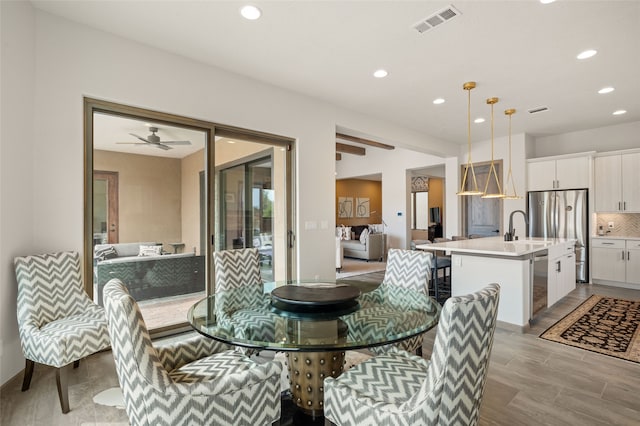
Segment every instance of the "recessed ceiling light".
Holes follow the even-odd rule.
[[[474,123],[479,124],[485,122],[485,119],[481,117],[479,117],[474,120]]]
[[[387,76],[388,74],[388,72],[387,71],[383,69],[378,69],[380,70],[377,70],[373,73],[374,77],[379,78],[383,78]]]
[[[246,19],[251,20],[256,20],[260,18],[262,13],[260,9],[258,7],[251,5],[246,5],[241,8],[240,12],[242,16]]]
[[[230,144],[235,144],[235,141],[233,140],[228,140],[227,142]]]
[[[626,113],[628,111],[624,110],[617,110],[613,112],[613,115],[621,115]]]
[[[440,105],[438,104],[443,104],[445,101],[446,100],[442,98],[438,98],[434,100],[433,99],[433,104]]]
[[[557,0],[540,0],[540,3],[545,4],[549,4],[554,2]]]
[[[592,49],[588,50],[586,50],[577,55],[577,59],[585,59],[590,58],[597,54],[597,51]]]
[[[613,92],[615,89],[612,87],[604,87],[597,92],[600,94],[605,94]]]

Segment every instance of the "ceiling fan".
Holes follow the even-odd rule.
[[[167,150],[172,149],[171,145],[191,145],[191,141],[161,141],[160,137],[156,133],[160,130],[156,127],[149,127],[149,131],[152,133],[146,138],[137,135],[132,133],[128,133],[131,135],[142,141],[143,142],[116,142],[119,144],[149,145],[154,146],[160,149]]]

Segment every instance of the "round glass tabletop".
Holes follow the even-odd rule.
[[[406,339],[429,330],[437,324],[441,307],[434,299],[423,293],[384,284],[372,291],[362,293],[356,287],[332,282],[297,282],[273,282],[257,285],[245,286],[206,297],[191,307],[188,313],[188,320],[196,331],[217,340],[237,346],[282,351],[339,351],[383,345]]]

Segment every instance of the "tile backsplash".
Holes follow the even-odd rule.
[[[616,213],[606,214],[600,213],[602,214],[596,214],[596,218],[594,232],[595,235],[600,225],[602,226],[607,236],[628,237],[640,237],[640,214],[628,213]],[[614,223],[614,228],[609,230],[608,226],[609,221]]]

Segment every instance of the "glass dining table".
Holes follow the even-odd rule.
[[[259,285],[244,286],[208,296],[191,307],[188,313],[188,320],[194,330],[213,339],[232,345],[259,350],[282,351],[286,354],[293,402],[307,414],[315,417],[323,415],[323,381],[327,376],[336,377],[343,372],[346,351],[384,345],[404,340],[425,332],[437,325],[441,307],[435,300],[424,293],[383,284],[369,292],[361,292],[356,286],[328,281],[303,281],[269,282]]]

